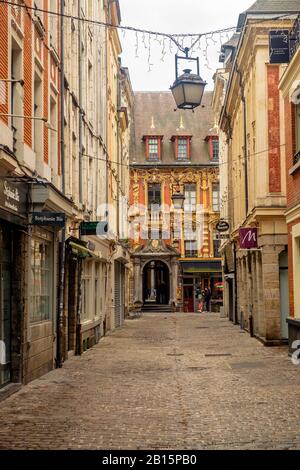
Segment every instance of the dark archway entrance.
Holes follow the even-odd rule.
[[[143,300],[145,305],[169,305],[170,299],[170,275],[168,266],[164,263],[160,261],[151,261],[145,265],[143,272]]]

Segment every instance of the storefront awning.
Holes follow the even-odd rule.
[[[71,248],[73,254],[79,257],[84,258],[92,257],[96,257],[92,251],[85,247],[74,242],[70,242],[69,245]]]
[[[186,262],[181,262],[182,267],[183,271],[184,274],[211,273],[222,273],[222,266],[221,261],[215,261],[211,260],[213,261],[208,261]]]

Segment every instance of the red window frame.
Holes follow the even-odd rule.
[[[161,136],[154,136],[156,135],[150,136],[144,136],[143,140],[145,141],[146,145],[146,156],[147,160],[152,161],[160,161],[161,159],[162,141],[163,137]],[[158,152],[157,159],[155,158],[151,158],[150,160],[150,155],[149,151],[150,145],[150,140],[157,140],[158,146]]]
[[[179,141],[181,140],[185,140],[187,143],[187,157],[186,159],[187,161],[191,159],[191,136],[175,136],[171,139],[174,141],[175,145],[175,154],[176,160],[180,161],[185,161],[185,159],[181,159],[179,160]]]

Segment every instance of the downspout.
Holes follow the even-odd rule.
[[[64,226],[60,234],[59,255],[59,297],[57,323],[57,367],[61,368],[63,364],[63,355],[64,357],[63,348],[64,326],[64,306],[65,272],[65,245],[66,231]],[[64,73],[64,0],[60,2],[61,7],[60,10],[61,17],[60,22],[60,112],[61,116],[60,123],[60,142],[61,164],[61,185],[62,193],[65,194],[65,155],[64,122],[64,116],[65,112],[64,107],[64,91],[65,86]]]
[[[83,142],[82,135],[82,112],[83,114],[82,105],[82,84],[81,61],[81,21],[79,18],[78,23],[78,83],[79,91],[78,89],[79,109],[79,202],[82,203],[83,201],[83,194],[82,175],[83,171],[82,166],[82,140]],[[78,17],[81,18],[81,0],[78,0]]]
[[[83,121],[82,96],[82,82],[81,61],[82,57],[81,52],[81,0],[78,0],[78,71],[78,88],[79,110],[79,203],[82,204],[83,202],[83,182],[82,153],[83,139],[82,135]],[[83,261],[80,257],[77,260],[78,277],[77,282],[77,299],[76,320],[76,324],[75,355],[82,355],[81,334],[81,326],[82,292],[82,283],[83,265]]]
[[[110,111],[108,107],[108,79],[109,61],[108,57],[109,57],[108,51],[109,43],[109,30],[108,27],[105,31],[106,36],[105,59],[106,66],[105,69],[105,86],[106,108],[105,112],[106,116],[106,125],[105,132],[106,136],[105,149],[105,162],[106,166],[105,171],[105,177],[106,181],[105,186],[106,208],[106,212],[105,216],[108,223],[109,223],[109,173],[108,169],[109,161],[108,149],[109,135],[109,124],[108,120]],[[107,17],[109,14],[109,4],[107,7]]]
[[[120,159],[120,153],[121,149],[120,144],[120,125],[119,114],[121,97],[120,82],[120,69],[118,70],[117,79],[117,134],[117,175],[118,175],[116,183],[117,191],[117,202],[117,236],[119,241],[120,235],[120,203],[121,189],[120,187],[122,183],[120,180],[119,176],[121,176],[121,168],[120,164],[122,159]],[[119,187],[118,181],[120,181],[120,185]]]
[[[245,88],[243,82],[243,78],[242,73],[238,68],[237,63],[236,65],[236,69],[237,73],[239,76],[239,84],[241,92],[241,99],[243,103],[243,107],[244,135],[244,164],[245,172],[244,170],[245,178],[245,205],[246,219],[248,215],[249,205],[249,198],[248,175],[248,159],[247,154],[248,156],[247,141],[247,110],[245,94]]]

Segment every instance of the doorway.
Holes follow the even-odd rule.
[[[143,272],[143,300],[145,305],[169,305],[170,297],[170,274],[168,266],[164,262],[158,261],[151,261],[145,265]]]
[[[194,287],[193,285],[187,286],[189,285],[185,285],[184,288],[184,312],[187,313],[194,313],[195,309],[194,308]]]
[[[10,230],[1,226],[0,227],[0,388],[11,381],[11,306],[12,308],[11,301],[11,255],[12,251],[11,242]]]

